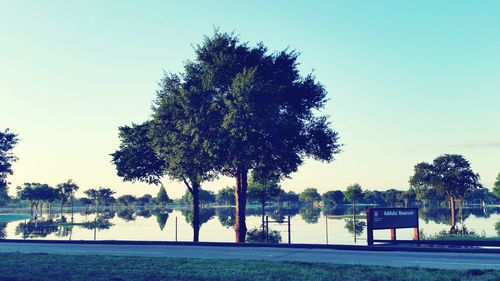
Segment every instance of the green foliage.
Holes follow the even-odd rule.
[[[137,181],[158,184],[165,172],[165,160],[159,157],[153,148],[152,144],[152,140],[149,133],[150,127],[149,123],[143,124],[133,124],[130,126],[124,126],[119,128],[120,147],[115,153],[111,154],[112,160],[116,167],[118,176],[122,177],[124,181]]]
[[[287,192],[283,190],[281,190],[278,199],[280,202],[286,202],[290,204],[298,204],[300,201],[299,195],[292,191],[289,191]]]
[[[157,222],[161,230],[163,231],[164,228],[169,217],[169,213],[167,212],[156,212],[155,214]]]
[[[61,206],[62,205],[70,200],[73,200],[75,192],[79,190],[79,186],[70,179],[67,182],[63,183],[57,185],[57,192],[58,198],[61,202]]]
[[[222,205],[231,205],[231,206],[235,205],[235,195],[234,197],[235,189],[233,185],[233,187],[229,187],[229,186],[218,191],[216,196],[216,200],[217,204]]]
[[[97,209],[100,205],[104,204],[108,204],[114,201],[113,194],[114,196],[115,192],[108,188],[104,188],[100,187],[99,189],[91,189],[84,191],[84,193],[89,201],[94,203]]]
[[[218,219],[222,226],[227,227],[225,228],[230,228],[234,227],[235,223],[235,209],[233,208],[216,208],[216,213],[218,217]]]
[[[364,195],[363,191],[361,187],[358,183],[356,183],[347,187],[346,191],[344,193],[345,199],[351,202],[351,203],[355,203],[358,202],[363,199]]]
[[[349,233],[354,234],[357,236],[361,234],[366,226],[366,223],[363,221],[355,221],[355,225],[353,225],[353,220],[351,219],[345,219],[345,225],[344,227]]]
[[[252,169],[257,176],[277,179],[294,172],[306,156],[323,161],[331,161],[339,149],[337,133],[332,130],[326,117],[317,115],[317,110],[322,109],[326,101],[326,91],[313,75],[301,76],[298,70],[297,53],[287,50],[270,54],[262,44],[252,47],[240,42],[237,36],[216,31],[211,37],[206,37],[201,45],[195,46],[195,59],[185,62],[183,74],[166,74],[162,80],[153,107],[153,118],[141,125],[120,128],[122,144],[119,150],[113,154],[113,160],[117,167],[119,175],[126,180],[138,180],[155,183],[164,173],[175,180],[183,181],[192,194],[196,194],[201,182],[212,179],[219,173],[238,178],[236,189],[240,199],[236,204],[239,210],[245,209],[246,177]],[[243,217],[242,227],[236,226],[241,235],[246,233]],[[158,162],[162,165],[151,165]]]
[[[133,205],[133,204],[137,202],[137,198],[131,195],[122,195],[116,199],[117,203],[123,205],[128,206],[128,207]]]
[[[256,174],[282,176],[294,172],[304,156],[311,156],[317,159],[330,161],[338,150],[337,135],[330,127],[325,117],[314,115],[312,111],[324,107],[326,92],[324,87],[318,83],[312,75],[301,77],[297,68],[297,53],[289,51],[269,53],[261,43],[256,47],[251,47],[244,43],[240,43],[237,36],[216,31],[212,37],[206,37],[203,43],[195,48],[196,59],[186,64],[184,80],[181,84],[183,89],[199,91],[194,95],[209,103],[201,103],[197,112],[204,113],[205,107],[209,108],[215,134],[208,137],[208,148],[219,155],[225,171],[229,171],[233,174],[240,168],[254,169]],[[198,130],[203,133],[208,130]]]
[[[280,194],[281,188],[279,184],[275,181],[269,180],[252,180],[248,186],[248,199],[254,201],[258,202],[260,204],[264,207],[269,201],[275,198]]]
[[[18,158],[12,154],[12,150],[18,142],[18,139],[16,134],[10,132],[7,128],[4,132],[0,131],[0,202],[5,201],[9,199],[8,192],[8,183],[6,179],[8,175],[13,175],[12,165]]]
[[[163,185],[161,185],[158,193],[155,199],[156,203],[164,206],[165,205],[171,201],[171,200],[168,195]]]
[[[26,222],[27,223],[22,222],[16,227],[15,232],[16,236],[21,234],[23,238],[44,238],[53,233],[57,232],[59,228],[58,224],[52,219],[48,219],[46,220],[30,220]]]
[[[450,198],[455,198],[462,199],[468,193],[483,186],[479,182],[479,175],[473,172],[468,161],[462,155],[454,155],[446,154],[435,159],[432,164],[423,162],[416,165],[414,174],[410,179],[411,186],[416,190],[417,194],[426,194],[421,190],[431,189],[435,189],[438,194],[445,194]]]
[[[280,232],[275,230],[270,230],[268,234],[269,238],[266,238],[266,231],[263,230],[259,228],[254,228],[250,230],[247,233],[246,241],[250,243],[265,243],[267,242],[271,244],[277,244],[281,243],[282,239]]]
[[[321,201],[321,196],[318,192],[316,188],[307,188],[299,194],[299,198],[301,202],[303,202],[307,204],[313,204],[317,202]]]
[[[211,220],[215,215],[215,210],[212,208],[200,208],[199,219],[199,226]],[[194,214],[193,210],[189,209],[182,209],[181,212],[185,219],[185,221],[193,226],[194,224]]]
[[[130,208],[122,208],[124,209],[120,209],[117,213],[117,216],[122,219],[128,222],[130,221],[134,221],[136,218],[136,214],[134,210]]]
[[[321,196],[322,200],[325,204],[332,205],[338,205],[343,204],[344,200],[344,196],[343,192],[339,190],[334,190],[336,191],[328,191],[326,192]]]
[[[48,202],[50,203],[55,201],[58,197],[58,190],[55,189],[46,184],[36,183],[24,183],[23,187],[18,187],[18,195],[19,199],[29,201],[32,206],[41,202]]]
[[[144,194],[144,195],[138,198],[137,197],[137,201],[142,205],[145,205],[149,204],[155,200],[153,199],[152,195],[148,194]]]
[[[0,222],[0,239],[5,239],[7,236],[6,228],[7,226],[7,222]]]
[[[495,195],[496,196],[500,198],[500,172],[497,177],[494,185],[493,192]]]
[[[301,217],[306,223],[310,224],[314,224],[318,222],[321,213],[321,209],[319,208],[312,207],[308,206],[308,207],[300,209],[299,212],[299,213]]]
[[[199,199],[200,204],[208,204],[215,203],[215,196],[214,192],[201,189],[199,191]],[[186,191],[182,198],[183,201],[188,204],[192,204],[193,202],[193,198],[191,192],[187,191]]]

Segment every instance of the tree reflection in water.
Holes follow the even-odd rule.
[[[307,207],[306,208],[300,209],[299,214],[300,212],[301,217],[305,222],[309,224],[313,224],[318,223],[319,217],[321,213],[321,208]]]
[[[218,219],[222,226],[227,227],[225,228],[230,228],[234,227],[235,223],[235,208],[219,208],[215,210],[217,211],[216,212]]]
[[[145,218],[149,218],[153,215],[152,214],[151,210],[142,208],[136,211],[136,216],[139,216]]]
[[[164,228],[169,217],[169,213],[173,212],[172,211],[171,209],[161,209],[160,208],[153,210],[152,214],[153,212],[154,216],[155,214],[156,220],[162,232]]]
[[[31,219],[26,222],[22,222],[16,227],[15,232],[16,235],[22,234],[23,239],[30,238],[44,238],[53,233],[55,233],[59,230],[59,226],[54,220],[50,219],[42,220],[35,219]]]
[[[356,220],[355,225],[353,223],[353,219],[345,219],[346,225],[345,223],[345,228],[349,233],[353,234],[354,240],[356,243],[356,237],[362,234],[366,225],[365,221],[360,221]]]
[[[193,216],[194,214],[192,209],[187,209],[181,210],[182,215],[185,217],[186,222],[190,224],[191,225],[193,229],[194,237],[199,237],[199,233],[202,225],[212,219],[215,215],[215,210],[212,208],[200,208],[199,219],[199,225],[197,225],[197,226],[193,224]]]
[[[126,208],[122,209],[117,212],[117,216],[122,219],[128,222],[130,221],[134,221],[136,219],[136,215],[134,210],[130,208]]]
[[[6,231],[7,223],[5,222],[0,222],[0,239],[5,239],[7,235]]]

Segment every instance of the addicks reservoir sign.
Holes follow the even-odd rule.
[[[418,208],[371,208],[369,212],[370,218],[372,225],[372,229],[383,229],[406,228],[411,228],[418,227]]]
[[[367,218],[367,241],[368,245],[372,245],[376,242],[386,242],[383,240],[375,240],[373,234],[374,230],[386,229],[390,229],[391,235],[391,240],[396,240],[396,229],[401,228],[414,228],[414,240],[419,240],[419,231],[418,208],[369,208],[366,210]]]

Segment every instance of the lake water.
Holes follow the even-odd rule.
[[[72,222],[70,213],[65,213],[63,218],[56,212],[58,208],[53,208],[51,216],[45,214],[35,220],[26,215],[26,210],[1,211],[0,218],[0,238],[74,240],[140,240],[175,241],[192,241],[191,212],[187,209],[169,209],[165,210],[137,208],[103,212],[98,216],[94,213],[86,213],[84,209],[74,213]],[[291,243],[303,243],[326,244],[328,239],[328,244],[366,244],[366,221],[360,208],[356,226],[357,238],[355,242],[353,231],[352,222],[349,218],[350,209],[346,207],[337,209],[317,208],[287,209],[267,209],[270,222],[269,229],[280,232],[283,244],[288,242],[287,219],[290,215]],[[202,225],[200,231],[200,241],[235,242],[234,223],[234,208],[211,208],[202,210]],[[464,210],[464,224],[468,230],[487,237],[499,237],[500,208],[470,208]],[[426,236],[436,234],[441,231],[450,229],[450,212],[446,209],[420,209],[420,228]],[[260,209],[247,209],[247,229],[262,227]],[[413,229],[401,229],[397,231],[397,239],[412,239]],[[375,231],[375,239],[389,239],[390,235],[389,230]],[[461,226],[459,215],[457,224]]]

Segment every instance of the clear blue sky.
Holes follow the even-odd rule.
[[[261,41],[273,51],[289,47],[300,52],[301,69],[305,75],[313,70],[319,80],[326,86],[330,100],[324,112],[329,115],[344,144],[344,152],[331,164],[309,161],[282,186],[298,192],[307,187],[317,187],[321,192],[335,188],[342,189],[357,181],[366,189],[406,188],[415,163],[431,160],[444,153],[458,153],[467,157],[485,185],[491,186],[500,168],[500,1],[37,1],[0,1],[0,129],[9,128],[19,134],[21,141],[14,152],[21,158],[14,166],[15,174],[9,178],[13,186],[34,181],[56,184],[72,177],[83,189],[101,186],[111,187],[121,193],[143,194],[157,192],[157,188],[138,183],[123,183],[117,175],[108,155],[118,148],[117,127],[122,125],[146,120],[150,114],[150,106],[163,71],[179,72],[185,59],[193,58],[192,44],[200,43],[203,35],[211,34],[214,27],[240,34],[242,40],[254,44]],[[175,197],[185,192],[182,184],[166,182],[168,193]],[[224,179],[205,185],[210,189],[233,184],[232,180]]]

